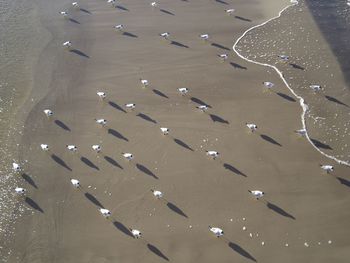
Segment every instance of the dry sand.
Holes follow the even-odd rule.
[[[24,171],[32,180],[31,185],[23,183],[28,190],[27,204],[34,208],[18,221],[11,262],[162,262],[168,260],[172,262],[346,262],[349,254],[348,244],[349,192],[345,167],[336,165],[334,175],[325,175],[320,171],[319,164],[331,162],[318,153],[302,138],[298,138],[292,131],[300,127],[300,106],[262,91],[261,83],[267,80],[275,82],[277,91],[288,94],[277,74],[238,59],[231,50],[232,44],[246,29],[278,13],[288,2],[271,1],[227,1],[229,5],[215,1],[162,1],[158,10],[152,10],[147,1],[123,1],[120,8],[115,9],[100,1],[88,0],[81,3],[82,7],[90,12],[76,11],[72,17],[81,24],[68,21],[59,22],[66,32],[66,39],[53,39],[59,49],[62,42],[69,38],[80,54],[62,50],[56,60],[48,93],[32,110],[26,122],[22,144],[21,158],[28,161]],[[225,238],[216,239],[208,230],[208,225],[221,227],[225,232]],[[256,202],[248,193],[247,189],[263,189],[267,196]],[[140,229],[145,237],[137,241],[128,235],[128,227]],[[113,215],[108,221],[97,212],[100,206],[110,209]],[[205,150],[217,150],[222,154],[218,160],[210,160],[205,154]],[[200,100],[211,106],[207,113],[198,112],[195,107]],[[256,123],[260,130],[252,135],[245,127],[247,121]],[[156,200],[149,190],[153,188],[161,190],[165,196],[164,200]],[[159,38],[158,34],[169,30],[174,45]],[[132,152],[136,158],[130,163],[122,159],[121,152]],[[95,125],[94,118],[108,119],[108,127],[102,128]],[[106,102],[99,102],[96,93],[99,89],[109,94]],[[48,107],[56,113],[49,122],[41,111]],[[83,185],[80,190],[73,189],[69,178],[79,179]],[[79,149],[77,154],[68,153],[65,144],[76,144]],[[136,103],[135,112],[124,111],[123,105],[130,102]],[[114,24],[125,24],[126,35],[113,30]],[[101,143],[102,153],[96,155],[91,148],[91,144]],[[189,87],[190,93],[183,97],[176,92],[179,87]],[[52,149],[48,154],[39,149],[40,143],[48,143]],[[197,37],[204,32],[210,34],[211,39],[207,44]],[[138,81],[141,77],[150,80],[150,86],[143,89]],[[216,55],[226,52],[231,55],[223,64]],[[171,131],[169,136],[162,136],[158,127],[168,127]],[[227,16],[223,10],[232,7],[236,9],[236,16]],[[336,177],[344,178],[345,185],[340,184]]]

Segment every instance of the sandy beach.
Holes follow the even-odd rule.
[[[319,154],[305,139],[295,134],[294,130],[301,128],[300,114],[302,110],[298,102],[285,99],[293,96],[273,70],[244,61],[232,51],[232,45],[244,31],[277,15],[290,1],[242,1],[220,0],[159,1],[159,8],[152,8],[147,1],[132,0],[118,2],[116,9],[103,1],[86,0],[79,2],[81,10],[72,10],[68,1],[49,7],[55,17],[47,26],[53,37],[40,57],[35,74],[36,87],[31,95],[39,99],[34,106],[27,102],[30,112],[26,118],[20,146],[19,161],[24,164],[19,184],[28,190],[22,202],[27,209],[16,223],[16,233],[9,262],[56,263],[159,262],[332,262],[349,262],[349,184],[348,167],[336,163]],[[225,235],[217,239],[208,229],[208,225],[223,228]],[[266,194],[261,200],[255,200],[247,190],[263,190]],[[263,81],[275,82],[274,92],[263,92]],[[320,169],[320,164],[332,164],[336,170],[328,175]],[[140,239],[133,239],[128,228],[139,229],[144,236]],[[98,208],[107,208],[113,213],[109,219],[102,218]],[[215,161],[206,155],[206,150],[216,150],[221,154]],[[252,134],[246,127],[245,122],[257,123],[259,129]],[[164,192],[164,198],[157,200],[151,193],[151,188]],[[69,20],[58,16],[58,12],[63,8],[69,10]],[[133,153],[134,159],[128,163],[122,156],[123,151]],[[79,190],[71,186],[70,178],[78,179],[82,185]],[[62,49],[62,43],[69,40],[74,44],[70,51]],[[76,144],[78,153],[67,152],[66,144]],[[102,102],[96,95],[97,90],[106,92],[107,98]],[[204,103],[210,107],[207,112],[201,112],[195,107]],[[176,89],[187,86],[189,93],[182,97]],[[104,128],[95,123],[95,118],[108,120]],[[90,147],[94,144],[100,144],[103,150],[97,154]],[[55,112],[49,120],[42,112],[48,108]],[[41,143],[49,144],[51,150],[46,153],[39,148]],[[136,103],[136,109],[131,111],[123,107],[127,103]],[[145,89],[141,86],[139,78],[147,79],[150,84]],[[161,134],[160,127],[168,127],[171,133],[166,136]],[[118,23],[126,27],[121,33],[112,28]],[[226,61],[221,61],[217,55],[224,53],[230,55]],[[161,39],[159,33],[170,32],[169,40]],[[200,40],[199,34],[210,34],[209,41]],[[229,8],[235,8],[235,13],[230,16],[224,12]],[[49,15],[41,21],[48,21]]]

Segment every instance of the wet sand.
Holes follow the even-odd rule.
[[[115,9],[102,2],[90,0],[80,4],[84,11],[71,12],[73,21],[65,21],[62,26],[66,32],[65,39],[54,39],[58,47],[69,38],[73,43],[74,53],[62,50],[56,60],[47,95],[34,107],[27,118],[21,145],[21,161],[28,160],[24,168],[26,181],[21,184],[29,190],[23,203],[32,210],[27,211],[18,222],[13,252],[9,262],[215,262],[281,262],[346,262],[348,254],[348,224],[349,184],[346,167],[334,164],[315,151],[303,138],[298,138],[293,131],[300,127],[300,108],[297,102],[292,103],[278,96],[263,93],[261,83],[267,80],[276,83],[276,91],[291,96],[277,75],[270,70],[243,61],[232,53],[232,44],[245,30],[277,14],[287,3],[261,2],[188,1],[165,1],[160,3],[160,9],[152,10],[148,2],[130,1],[121,3]],[[336,167],[333,175],[325,175],[319,168],[319,163],[331,163]],[[218,240],[208,230],[208,225],[221,227],[226,235]],[[256,201],[247,192],[259,188],[267,193],[263,199]],[[138,240],[131,238],[128,228],[140,229],[144,237]],[[107,221],[97,212],[101,206],[111,210],[112,216]],[[205,150],[218,150],[221,155],[216,161],[205,156]],[[255,122],[259,128],[258,132],[250,134],[244,122]],[[158,189],[164,193],[164,199],[156,201],[149,189]],[[132,152],[136,158],[130,163],[122,159],[121,152]],[[77,154],[70,154],[65,148],[65,144],[76,144],[79,149]],[[94,118],[105,118],[109,122],[106,128],[96,126]],[[44,108],[51,108],[55,114],[50,121],[41,113]],[[200,103],[211,105],[207,113],[201,113],[195,108]],[[81,180],[82,188],[78,190],[71,187],[70,178]],[[100,89],[108,94],[105,102],[100,102],[95,94]],[[129,102],[136,103],[136,109],[130,113],[122,106]],[[185,96],[180,96],[176,89],[181,87],[188,87],[191,91]],[[204,32],[210,34],[211,38],[206,44],[197,37]],[[114,24],[125,24],[125,33],[114,32]],[[170,41],[161,40],[158,34],[167,31],[171,33]],[[147,78],[150,82],[150,87],[142,88],[138,78]],[[101,144],[102,151],[99,155],[92,151],[91,144]],[[42,142],[51,146],[50,153],[42,152],[39,147]],[[161,135],[159,127],[170,127],[170,136]],[[223,62],[216,56],[221,53],[230,53],[229,59]],[[226,15],[224,10],[231,7],[237,10],[233,16]]]

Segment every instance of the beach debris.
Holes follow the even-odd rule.
[[[13,170],[14,172],[18,172],[21,171],[21,166],[17,163],[13,162],[12,165]]]
[[[243,231],[246,231],[247,229],[246,225],[245,227],[244,225],[242,228]]]
[[[170,35],[170,33],[168,32],[162,32],[164,33],[160,33],[159,36],[160,36],[164,39],[168,39]]]
[[[119,31],[122,31],[124,29],[124,25],[122,24],[117,24],[119,25],[115,25],[114,28]]]
[[[40,146],[43,151],[48,151],[49,150],[49,146],[46,144],[41,144]]]
[[[137,239],[142,237],[142,234],[139,230],[135,229],[129,229],[132,234],[134,237],[135,238]]]
[[[300,129],[293,131],[301,136],[306,136],[307,132],[307,130],[305,129]]]
[[[223,230],[217,227],[214,227],[208,226],[209,230],[213,233],[214,233],[214,235],[218,238],[221,236],[225,235],[224,234]]]
[[[98,95],[101,100],[102,98],[102,100],[106,98],[106,93],[101,91],[98,91],[96,94]]]
[[[72,47],[72,43],[69,41],[67,41],[62,44],[64,48],[70,49]]]
[[[232,15],[235,11],[235,9],[226,9],[225,11],[228,15]]]
[[[311,85],[309,86],[310,88],[311,89],[315,92],[317,92],[323,89],[322,88],[320,85]]]
[[[198,105],[200,106],[196,106],[196,108],[203,112],[205,112],[208,108],[208,106],[206,105]]]
[[[168,129],[170,128],[162,127],[160,129],[163,135],[168,135],[170,130]]]
[[[187,88],[178,88],[179,93],[183,96],[187,94],[189,91],[189,89]]]
[[[61,11],[59,12],[63,17],[67,18],[68,17],[68,13],[65,11]]]
[[[111,214],[111,213],[108,209],[100,208],[99,210],[102,215],[106,218],[109,218]]]
[[[226,53],[222,54],[218,54],[217,56],[223,61],[227,60],[228,58],[228,54],[224,54]]]
[[[80,187],[80,183],[79,180],[76,179],[72,179],[70,180],[72,184],[75,188],[79,188]],[[91,187],[90,185],[89,189]]]
[[[127,160],[130,161],[134,158],[133,155],[134,154],[128,153],[122,153],[123,157]]]
[[[50,109],[46,109],[43,111],[46,116],[49,117],[53,115],[53,111],[50,110]]]
[[[329,173],[334,171],[334,167],[331,165],[324,165],[320,164],[321,169],[323,169],[328,175]]]
[[[246,125],[249,129],[251,132],[255,132],[258,128],[258,126],[256,124],[252,123],[246,123]]]
[[[76,152],[78,150],[77,146],[73,145],[66,145],[66,147],[69,151],[74,152]]]
[[[105,126],[107,124],[107,120],[105,119],[95,119],[96,123],[102,126]]]
[[[92,149],[98,153],[101,151],[101,146],[99,145],[92,145]]]
[[[25,189],[20,187],[16,187],[15,190],[16,194],[20,195],[24,195],[26,191]]]
[[[151,189],[151,191],[156,198],[159,199],[163,197],[163,193],[161,191],[157,190],[155,190]]]
[[[207,149],[206,154],[207,155],[211,157],[215,160],[220,154],[219,152],[210,150],[208,151]]]
[[[198,36],[203,40],[206,41],[209,39],[209,34],[202,34]]]
[[[79,4],[77,2],[73,2],[72,5],[73,7],[78,9],[79,8]]]
[[[147,87],[149,85],[149,81],[146,79],[144,79],[140,78],[140,81],[143,87]]]
[[[129,103],[125,104],[125,107],[130,110],[131,110],[135,109],[136,105],[135,103]]]
[[[248,190],[249,194],[250,193],[258,200],[263,197],[265,193],[263,191],[257,190]]]

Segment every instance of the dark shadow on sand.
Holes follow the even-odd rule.
[[[217,122],[225,124],[229,124],[230,123],[226,120],[217,115],[213,114],[211,114],[209,115],[213,122]]]
[[[158,256],[162,258],[167,261],[169,261],[169,258],[164,255],[158,248],[153,245],[149,243],[147,245],[148,249]]]
[[[174,212],[184,217],[188,218],[188,216],[178,207],[174,204],[170,202],[167,203],[168,208],[172,210]]]
[[[260,137],[266,141],[271,143],[275,145],[277,145],[281,147],[282,147],[282,145],[276,141],[276,140],[269,136],[264,134],[261,134]]]
[[[114,129],[110,128],[108,129],[108,133],[122,140],[129,141],[129,140],[120,133]]]
[[[32,199],[28,197],[27,198],[26,196],[25,201],[29,206],[38,211],[42,213],[44,213],[43,209]]]
[[[276,94],[286,100],[292,102],[296,102],[296,100],[292,97],[283,93],[279,92],[276,93]]]
[[[326,95],[325,94],[325,98],[330,101],[346,107],[350,107],[348,105],[333,97]]]
[[[129,11],[129,9],[123,6],[119,5],[117,5],[116,8],[124,11]]]
[[[248,176],[233,166],[227,163],[225,163],[224,162],[223,167],[226,169],[238,175],[240,175],[246,177]]]
[[[138,36],[132,33],[128,32],[123,32],[123,35],[126,36],[136,38],[138,38]]]
[[[61,121],[59,120],[55,120],[55,124],[62,128],[63,129],[67,131],[71,131],[69,127]]]
[[[252,20],[250,19],[239,16],[235,16],[235,18],[240,20],[248,22],[252,22]]]
[[[181,47],[185,48],[189,48],[190,47],[177,41],[171,41],[171,43],[170,44]]]
[[[310,139],[312,142],[317,148],[329,150],[333,150],[334,149],[330,146],[316,139],[310,138]]]
[[[126,235],[131,237],[134,238],[134,237],[131,232],[125,225],[118,221],[114,221],[113,224],[117,229]]]
[[[116,161],[112,158],[108,156],[104,156],[104,159],[112,165],[117,167],[121,169],[122,169],[124,168],[120,165],[119,165],[117,161]]]
[[[247,67],[246,67],[234,62],[230,62],[230,65],[236,69],[240,69],[247,70]]]
[[[84,12],[88,14],[92,14],[89,10],[82,8],[80,8],[80,11]]]
[[[138,113],[140,114],[137,114],[137,116],[147,121],[151,122],[155,124],[158,122],[147,115],[142,113]]]
[[[277,213],[285,217],[287,217],[294,220],[296,219],[295,217],[284,210],[278,206],[269,202],[267,202],[267,207]]]
[[[78,55],[86,58],[90,58],[88,55],[81,51],[76,49],[69,50],[71,51],[69,52],[74,53]]]
[[[81,159],[80,157],[81,161],[91,168],[98,170],[99,170],[99,167],[97,166],[91,161],[87,158],[85,157],[81,157]]]
[[[104,206],[91,194],[87,192],[84,194],[87,199],[97,206],[101,208],[104,208]]]
[[[119,105],[112,101],[107,102],[109,103],[109,105],[116,109],[125,113],[127,112],[121,107]]]
[[[175,14],[169,11],[164,9],[160,9],[160,11],[166,14],[170,15],[175,16]]]
[[[257,262],[257,260],[247,251],[237,244],[232,242],[228,242],[230,243],[228,244],[230,248],[242,256],[255,262]]]
[[[191,150],[189,151],[194,151],[190,146],[181,140],[176,138],[174,138],[174,142],[183,147],[186,149]]]
[[[35,188],[37,189],[38,188],[34,181],[28,174],[24,173],[21,175],[24,180],[29,184]]]
[[[231,50],[231,49],[220,44],[216,43],[213,43],[210,45],[224,50]]]
[[[191,97],[190,100],[193,102],[198,104],[199,105],[205,105],[209,108],[213,108],[211,106],[200,99],[195,97]]]
[[[157,95],[168,99],[169,97],[160,91],[156,89],[151,90]]]
[[[303,70],[305,70],[305,68],[301,66],[294,63],[289,63],[289,65],[296,69]]]
[[[63,167],[70,171],[72,171],[72,170],[61,158],[54,154],[52,154],[51,157],[54,161]]]
[[[136,165],[137,169],[146,174],[147,175],[148,175],[156,179],[159,179],[153,172],[143,165],[138,163]]]
[[[339,181],[340,183],[348,187],[350,187],[350,181],[346,179],[340,177],[336,177]]]
[[[80,24],[80,22],[72,18],[69,18],[69,21],[73,23]]]

